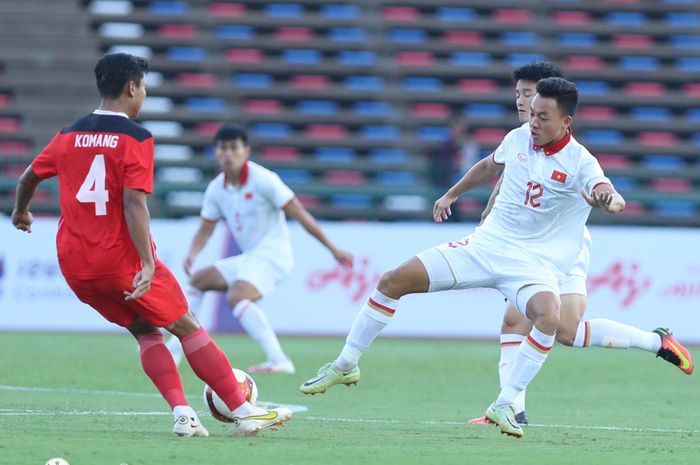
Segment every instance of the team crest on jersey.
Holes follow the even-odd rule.
[[[568,176],[566,173],[556,170],[554,170],[551,176],[551,180],[552,179],[563,184],[566,182]]]
[[[526,162],[528,158],[527,157],[524,153],[518,153],[517,155],[517,159],[522,162]]]
[[[244,198],[247,200],[249,200],[253,198],[253,194],[252,192],[248,192],[244,194]]]

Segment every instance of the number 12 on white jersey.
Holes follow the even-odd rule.
[[[99,154],[94,157],[89,170],[79,190],[76,195],[77,200],[82,203],[95,203],[95,216],[103,216],[107,214],[107,210],[106,206],[109,199],[109,194],[105,187],[106,170],[103,154]]]

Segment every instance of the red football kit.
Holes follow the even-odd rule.
[[[97,110],[61,130],[35,159],[32,163],[32,170],[42,179],[58,176],[61,213],[56,241],[59,265],[68,283],[81,300],[95,308],[109,320],[123,326],[129,326],[137,313],[156,326],[169,325],[187,311],[187,303],[177,282],[171,272],[156,258],[156,271],[151,289],[144,296],[134,301],[125,301],[122,291],[131,290],[133,277],[141,268],[141,260],[130,236],[123,210],[123,192],[125,188],[152,193],[153,185],[154,143],[151,133],[128,118],[125,114]],[[155,256],[155,245],[151,239],[151,246]]]

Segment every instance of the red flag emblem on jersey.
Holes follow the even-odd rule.
[[[252,199],[253,198],[253,194],[252,192],[248,192],[244,194],[244,198],[248,200]]]
[[[551,180],[552,179],[563,184],[565,183],[567,178],[567,174],[563,172],[557,171],[559,170],[554,170],[551,176]]]

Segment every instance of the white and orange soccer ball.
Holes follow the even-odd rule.
[[[214,392],[210,386],[205,385],[203,395],[205,404],[214,418],[220,421],[229,423],[233,422],[234,417],[232,412],[218,395]],[[256,405],[258,397],[258,391],[256,383],[250,375],[244,371],[236,368],[232,368],[233,372],[246,399],[251,405]]]

